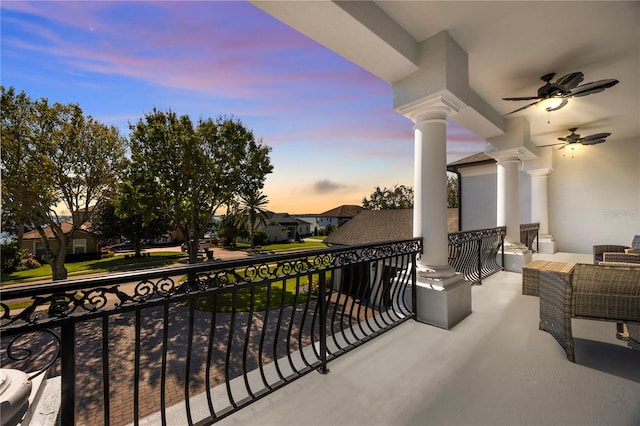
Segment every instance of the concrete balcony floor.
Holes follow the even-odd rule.
[[[311,373],[221,421],[223,425],[539,425],[640,425],[640,351],[632,350],[615,337],[615,323],[581,320],[573,320],[576,355],[576,363],[569,362],[563,351],[550,334],[538,330],[539,298],[521,295],[522,275],[500,271],[472,289],[472,315],[449,331],[410,321],[330,363],[328,375]],[[591,263],[591,255],[558,254],[554,255],[537,255],[533,258]]]

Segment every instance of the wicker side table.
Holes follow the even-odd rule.
[[[522,287],[522,294],[525,295],[539,296],[539,275],[540,271],[549,271],[553,272],[566,280],[570,280],[571,275],[575,266],[575,263],[565,262],[557,262],[540,260],[536,260],[524,266],[522,269],[523,282]]]

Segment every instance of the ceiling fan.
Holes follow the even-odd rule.
[[[599,133],[582,137],[581,138],[580,134],[575,133],[578,128],[572,128],[568,129],[571,133],[567,137],[562,137],[556,138],[562,142],[549,145],[544,145],[539,147],[546,147],[560,145],[564,146],[574,144],[593,145],[605,142],[606,138],[612,134],[610,133]]]
[[[565,75],[554,82],[550,82],[555,77],[555,73],[544,74],[540,79],[546,83],[539,88],[537,96],[503,98],[503,100],[512,101],[535,101],[531,103],[506,114],[507,115],[520,111],[540,103],[542,108],[547,112],[559,110],[567,104],[570,97],[580,97],[600,92],[617,84],[619,81],[615,79],[605,79],[579,85],[584,79],[583,72],[576,72]]]

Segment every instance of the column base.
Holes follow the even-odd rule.
[[[498,253],[497,262],[500,266],[503,266],[506,271],[522,273],[522,267],[532,261],[532,252],[527,247],[520,243],[509,243],[505,242],[504,255],[505,265],[502,265],[501,255]]]
[[[416,303],[417,309],[416,319],[420,322],[446,329],[450,329],[460,322],[471,313],[471,283],[463,279],[461,275],[450,276],[443,279],[439,279],[418,274],[418,279],[416,291],[417,297]]]
[[[538,253],[553,254],[557,252],[555,240],[552,235],[539,235],[537,243]]]

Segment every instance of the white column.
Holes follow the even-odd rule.
[[[423,238],[424,253],[419,262],[419,269],[422,273],[451,276],[456,272],[448,264],[447,196],[446,191],[446,118],[450,111],[446,106],[433,107],[418,117],[414,129],[415,135],[413,236]]]
[[[504,246],[505,260],[504,268],[508,271],[517,272],[522,272],[522,267],[532,261],[532,253],[525,245],[520,242],[520,218],[519,181],[518,172],[520,161],[519,157],[513,154],[505,153],[498,155],[493,154],[497,161],[497,211],[496,216],[497,222],[497,226],[506,226],[506,233]],[[498,261],[501,262],[501,256],[498,256]]]
[[[414,141],[415,147],[413,236],[423,238],[423,252],[417,264],[416,315],[418,321],[444,328],[450,329],[471,313],[471,290],[470,283],[448,265],[448,246],[446,176],[446,117],[455,110],[455,103],[442,97],[434,97],[408,106],[398,110],[414,122]]]
[[[539,169],[537,170],[531,170],[527,172],[531,177],[531,218],[533,223],[538,222],[540,227],[538,233],[546,235],[549,233],[548,222],[548,208],[547,185],[547,180],[550,169]]]
[[[551,168],[543,168],[541,169],[529,170],[528,173],[531,177],[531,214],[532,222],[539,222],[538,249],[540,253],[555,253],[555,241],[553,237],[549,232],[548,203],[547,182],[549,173],[551,172]]]
[[[510,244],[518,244],[520,239],[520,223],[518,173],[519,159],[515,157],[498,158],[497,169],[497,226],[507,226],[507,232],[505,240]]]

